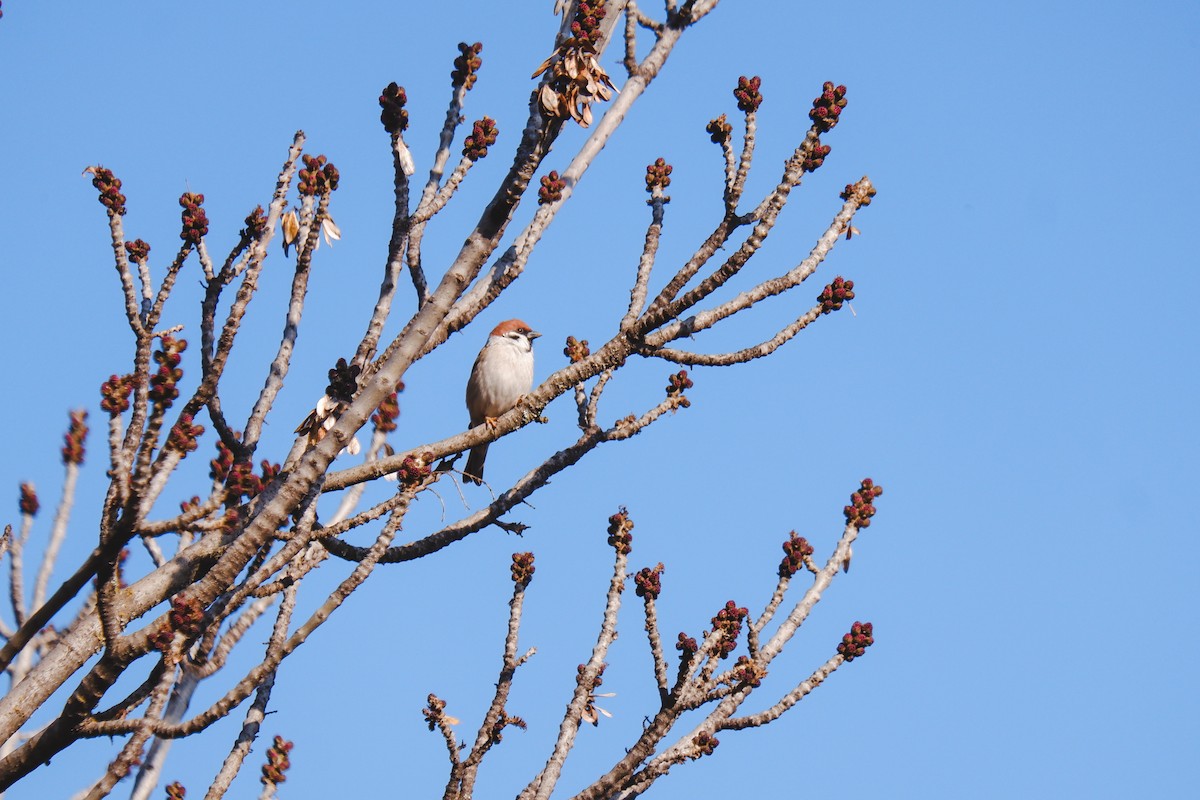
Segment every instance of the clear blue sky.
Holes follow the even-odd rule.
[[[757,609],[769,595],[782,541],[795,528],[826,554],[838,536],[845,497],[868,474],[887,487],[849,575],[840,578],[748,708],[761,708],[824,660],[854,619],[874,621],[877,644],[770,729],[723,735],[716,756],[679,767],[658,794],[944,797],[1179,796],[1195,791],[1192,764],[1200,745],[1197,659],[1196,403],[1197,191],[1200,174],[1200,9],[1192,2],[860,3],[835,7],[728,1],[693,31],[590,172],[514,289],[477,324],[408,374],[398,448],[449,435],[466,423],[460,400],[470,361],[493,322],[519,315],[543,331],[537,375],[557,369],[565,335],[603,341],[624,308],[646,221],[643,168],[660,155],[674,165],[661,268],[686,257],[719,214],[720,161],[702,128],[712,116],[736,113],[730,92],[740,74],[763,76],[758,163],[750,194],[772,186],[823,80],[847,84],[850,102],[823,168],[805,182],[769,245],[734,291],[796,264],[833,215],[842,185],[868,173],[880,194],[808,289],[763,307],[725,333],[695,342],[707,352],[753,344],[796,315],[836,273],[857,281],[856,313],[827,316],[771,359],[734,369],[696,369],[692,406],[626,444],[604,447],[516,516],[533,527],[522,540],[487,532],[419,564],[385,568],[284,667],[264,731],[297,741],[283,798],[441,794],[445,749],[419,716],[427,692],[438,692],[471,736],[500,663],[510,552],[533,549],[538,559],[521,642],[540,651],[519,675],[509,706],[531,729],[511,732],[483,767],[479,798],[512,797],[544,761],[579,664],[591,651],[610,565],[604,519],[623,503],[636,521],[633,564],[666,563],[663,630],[698,632],[727,598]],[[392,79],[408,87],[417,175],[424,175],[441,125],[456,42],[483,40],[483,71],[465,113],[498,119],[500,143],[469,178],[468,195],[491,192],[524,120],[530,72],[550,52],[551,2],[423,4],[415,15],[394,3],[10,3],[0,21],[0,141],[5,178],[0,200],[5,443],[0,478],[15,523],[18,482],[36,481],[45,507],[35,538],[47,532],[61,477],[57,451],[70,407],[89,407],[94,429],[67,556],[89,550],[106,469],[98,387],[131,353],[102,209],[82,168],[101,162],[125,181],[128,233],[150,240],[159,271],[177,245],[179,193],[205,193],[215,253],[227,250],[249,209],[266,201],[292,133],[300,127],[343,174],[332,208],[344,240],[319,253],[297,357],[266,445],[281,453],[336,357],[350,353],[374,301],[390,228],[392,173],[375,97]],[[562,787],[565,796],[618,756],[652,708],[652,677],[636,602],[629,603],[605,679],[613,719],[583,732]],[[251,329],[258,355],[235,362],[230,407],[247,409],[280,329],[288,267],[275,251]],[[488,472],[513,477],[570,436],[574,409],[566,397],[547,410],[552,422],[494,445]],[[61,756],[11,792],[13,799],[66,796],[88,784],[115,746],[102,740]],[[178,744],[165,772],[200,797],[240,724],[240,711],[210,735]],[[655,402],[669,367],[637,364],[613,388],[603,416],[612,420]],[[425,261],[435,276],[465,235],[470,214],[451,210],[432,224]],[[199,271],[192,263],[165,318],[195,338]],[[442,509],[430,499],[406,526],[410,538],[440,523]],[[230,796],[256,795],[263,741]],[[195,457],[196,487],[169,501],[202,491],[211,435]],[[562,168],[581,134],[561,138],[548,168]],[[313,583],[331,585],[347,568],[330,563]],[[463,512],[457,493],[444,488],[447,515]]]

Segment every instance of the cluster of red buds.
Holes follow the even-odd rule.
[[[451,74],[452,86],[456,88],[463,85],[468,91],[472,88],[477,78],[477,72],[483,64],[479,56],[484,46],[479,42],[469,45],[462,41],[458,45],[460,55],[454,59],[454,69]]]
[[[204,616],[204,609],[197,600],[187,598],[179,594],[171,600],[171,609],[164,624],[149,635],[150,644],[162,653],[170,649],[177,632],[188,638],[196,636],[200,631]]]
[[[512,726],[523,730],[527,730],[527,724],[521,717],[514,715],[510,715],[502,709],[499,713],[498,717],[496,721],[489,732],[490,740],[494,743],[500,743],[503,738],[502,732],[505,727]]]
[[[727,121],[726,115],[722,114],[717,118],[710,120],[705,129],[709,134],[713,143],[720,144],[729,140],[732,132],[732,127]]]
[[[240,232],[241,236],[246,239],[256,239],[262,234],[266,227],[266,215],[261,205],[258,205],[244,220],[245,226]]]
[[[98,166],[88,168],[85,172],[93,175],[92,185],[100,192],[99,200],[112,214],[123,216],[126,212],[126,197],[120,191],[122,184],[119,178],[115,177],[111,170]]]
[[[371,418],[376,432],[389,433],[397,429],[396,419],[400,416],[400,410],[398,402],[398,392],[404,388],[402,383],[397,391],[391,392],[381,403]]]
[[[837,648],[837,652],[848,662],[863,655],[866,648],[873,644],[873,627],[871,622],[864,623],[856,621],[852,626],[850,632],[844,635]]]
[[[498,134],[498,129],[494,120],[486,116],[474,122],[471,134],[466,137],[462,153],[468,160],[474,162],[488,155],[488,147],[495,144]]]
[[[837,124],[840,114],[847,104],[845,97],[847,89],[843,84],[835,87],[833,83],[828,81],[823,84],[823,90],[821,95],[814,99],[812,110],[808,113],[815,127],[820,134],[832,129]]]
[[[194,511],[200,507],[202,503],[201,498],[197,495],[193,495],[189,500],[181,501],[180,506],[181,513],[188,514]]]
[[[179,202],[182,209],[181,216],[182,227],[180,237],[184,241],[194,245],[199,244],[203,236],[208,234],[208,222],[206,213],[202,207],[205,195],[186,192],[181,195]]]
[[[729,656],[736,647],[737,639],[740,634],[742,624],[748,615],[748,609],[744,607],[739,607],[730,599],[712,620],[713,632],[720,634],[717,653],[718,657],[723,659]]]
[[[566,340],[566,345],[562,353],[569,358],[572,363],[576,363],[586,358],[590,355],[590,351],[587,340],[577,340],[572,336],[568,336]]]
[[[634,527],[634,522],[630,519],[626,507],[621,507],[618,513],[610,516],[608,530],[608,544],[616,549],[619,554],[627,555],[631,552],[632,542],[632,536],[631,532]]]
[[[678,405],[684,408],[690,407],[690,402],[683,394],[684,391],[693,387],[693,383],[689,377],[686,370],[680,370],[679,372],[669,376],[669,383],[666,389],[667,398],[678,398]]]
[[[131,242],[126,242],[125,248],[131,260],[140,264],[144,264],[148,258],[151,249],[150,244],[139,238]]]
[[[118,376],[114,374],[106,381],[102,385],[100,390],[102,395],[101,408],[105,411],[113,415],[121,414],[130,407],[130,395],[136,382],[133,375]]]
[[[748,113],[757,112],[763,98],[759,90],[761,86],[761,79],[758,75],[753,77],[739,76],[738,84],[733,93],[739,110]]]
[[[406,456],[396,474],[398,480],[402,485],[410,488],[418,485],[428,478],[432,473],[431,465],[435,457],[432,452],[426,451],[418,456],[410,455]]]
[[[36,516],[40,508],[40,504],[34,484],[26,482],[20,484],[20,490],[19,509],[22,514],[31,517]]]
[[[210,461],[210,477],[216,482],[223,482],[227,477],[234,462],[234,454],[230,448],[225,444],[223,440],[218,439],[216,443],[217,453],[217,457]]]
[[[443,719],[446,702],[432,693],[427,696],[427,707],[421,710],[430,731],[434,731],[439,722]]]
[[[883,487],[874,484],[871,478],[864,478],[861,482],[860,489],[851,495],[851,504],[844,507],[844,513],[848,524],[864,529],[870,525],[870,518],[877,512],[872,502],[883,493]]]
[[[264,459],[260,463],[260,474],[255,474],[251,463],[247,461],[240,461],[233,464],[228,470],[225,478],[226,500],[227,506],[235,505],[243,497],[254,499],[273,480],[277,477],[281,469],[280,464],[274,464]]]
[[[242,526],[243,520],[242,511],[236,508],[227,508],[226,513],[220,518],[218,529],[223,533],[229,536],[236,534]]]
[[[820,143],[818,139],[813,147],[807,153],[801,163],[802,171],[807,172],[813,172],[821,166],[831,151],[831,147]]]
[[[306,168],[299,170],[298,192],[302,195],[326,196],[337,189],[340,177],[338,170],[324,155],[311,156],[304,154],[303,159]]]
[[[766,673],[755,662],[746,655],[741,655],[738,659],[734,667],[731,672],[731,676],[736,683],[744,684],[757,689]]]
[[[797,535],[795,531],[789,533],[789,539],[782,545],[785,555],[781,562],[779,569],[779,577],[791,577],[803,567],[806,559],[814,553],[814,548],[805,538]]]
[[[168,616],[172,629],[181,633],[186,637],[191,638],[199,633],[204,616],[204,609],[198,600],[188,598],[182,595],[177,595],[172,600],[172,609]]]
[[[291,767],[289,754],[295,744],[276,734],[271,747],[267,750],[267,761],[262,768],[261,782],[266,785],[280,784],[286,780],[285,772]]]
[[[168,800],[183,800],[186,794],[186,789],[182,784],[176,781],[166,787],[167,796]]]
[[[83,464],[85,456],[85,447],[84,443],[89,430],[86,423],[87,415],[87,410],[77,410],[69,412],[70,423],[68,430],[64,437],[64,445],[61,451],[63,463],[79,465]]]
[[[847,201],[853,198],[857,199],[860,207],[865,207],[870,205],[873,197],[877,195],[877,190],[868,182],[864,180],[858,184],[847,184],[845,188],[840,194],[840,198]],[[866,187],[860,188],[860,184],[866,182]]]
[[[654,568],[644,567],[634,576],[635,590],[637,596],[657,599],[661,593],[661,576],[665,569],[664,565],[660,562]]]
[[[821,314],[827,314],[842,308],[844,302],[854,299],[855,295],[853,290],[854,280],[846,280],[841,276],[837,276],[831,284],[826,285],[816,300],[821,304]]]
[[[196,450],[198,446],[197,439],[204,433],[205,429],[202,425],[193,424],[193,415],[184,413],[172,428],[167,438],[167,447],[185,454]]]
[[[152,355],[159,368],[150,378],[149,400],[162,409],[169,408],[179,394],[176,383],[183,378],[183,372],[179,365],[181,361],[181,354],[189,345],[185,339],[176,339],[168,333],[160,337],[161,348]]]
[[[380,120],[383,126],[388,133],[395,135],[403,132],[408,126],[409,122],[408,113],[404,107],[407,102],[405,89],[392,81],[382,92],[379,98],[379,103],[381,110]]]
[[[570,25],[571,35],[581,44],[588,43],[594,46],[598,45],[602,35],[600,31],[600,23],[607,14],[603,0],[599,2],[589,2],[585,1],[579,4],[575,18]]]
[[[719,740],[706,732],[701,732],[694,737],[692,742],[696,750],[689,756],[694,760],[707,755],[711,755],[715,749],[719,744]]]
[[[695,638],[689,636],[684,632],[679,632],[675,648],[680,651],[682,660],[686,661],[698,651],[698,644]]]
[[[539,205],[544,205],[550,203],[557,202],[562,199],[562,192],[566,188],[566,184],[557,171],[551,171],[540,179],[541,187],[538,192],[538,201]]]
[[[531,552],[513,553],[512,558],[511,572],[514,583],[527,586],[531,580],[535,571],[534,560],[534,556]]]
[[[253,498],[261,492],[262,486],[260,479],[254,474],[252,463],[245,461],[240,461],[233,464],[229,470],[225,479],[226,499],[227,505],[236,505],[244,495]]]
[[[660,157],[653,164],[647,165],[645,179],[646,187],[646,191],[653,193],[655,189],[664,189],[670,185],[671,181],[669,177],[673,170],[672,166],[666,163],[664,159]]]

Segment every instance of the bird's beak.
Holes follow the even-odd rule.
[[[540,337],[542,334],[536,331],[531,331],[527,334],[527,338],[532,341],[533,340]]]

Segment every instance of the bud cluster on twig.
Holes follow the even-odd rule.
[[[137,263],[145,263],[151,250],[150,244],[139,238],[131,242],[126,242],[125,247],[130,259]]]
[[[511,572],[514,583],[527,586],[531,580],[535,570],[533,553],[529,552],[512,554],[512,561]]]
[[[588,344],[588,340],[577,340],[572,336],[568,336],[566,340],[566,345],[562,353],[569,358],[572,363],[576,363],[586,358],[590,355],[590,350]]]
[[[782,547],[785,553],[779,568],[779,576],[784,577],[791,577],[803,567],[807,558],[811,557],[814,552],[813,546],[803,537],[797,535],[795,531],[791,531],[788,540],[783,543]]]
[[[431,465],[435,458],[433,452],[424,452],[418,456],[412,455],[406,456],[396,473],[397,478],[401,485],[412,488],[416,486],[428,478],[432,473]]]
[[[713,632],[719,634],[717,654],[722,659],[727,658],[736,647],[737,639],[740,634],[742,625],[749,613],[747,607],[738,607],[733,600],[729,600],[721,610],[712,618]]]
[[[619,512],[609,517],[608,538],[608,544],[616,549],[618,553],[627,554],[631,552],[632,536],[631,532],[634,527],[634,523],[629,517],[626,509],[622,506]]]
[[[539,205],[544,205],[562,200],[562,194],[566,186],[566,182],[560,176],[557,170],[553,170],[540,179],[540,187],[538,193],[538,201]]]
[[[837,652],[848,662],[863,655],[866,648],[874,644],[873,633],[873,625],[869,622],[864,623],[856,621],[852,626],[850,632],[844,635],[837,648]]]
[[[335,166],[329,162],[325,155],[312,156],[307,154],[302,157],[305,167],[299,171],[299,180],[297,188],[301,195],[318,196],[325,196],[337,190],[340,178],[340,174]]]
[[[683,393],[694,386],[693,381],[689,378],[687,370],[682,370],[669,376],[669,382],[666,388],[666,394],[668,398],[673,398],[677,399],[677,405],[684,408],[690,407],[690,400]]]
[[[294,746],[293,742],[285,740],[282,736],[276,735],[272,745],[267,752],[267,761],[262,768],[261,782],[266,785],[275,785],[286,781],[286,772],[291,766],[289,755]]]
[[[404,389],[402,382],[396,391],[391,392],[381,403],[371,418],[376,432],[383,433],[389,433],[398,429],[395,420],[400,416],[400,410],[398,402],[398,392]]]
[[[88,414],[86,410],[74,410],[69,413],[70,423],[68,430],[64,437],[64,445],[61,452],[63,464],[83,465],[85,455],[85,442],[89,429],[86,423]]]
[[[122,216],[126,213],[126,197],[121,192],[122,182],[109,169],[99,166],[93,166],[84,171],[93,175],[92,184],[100,192],[99,200],[113,215]]]
[[[692,743],[695,748],[690,756],[693,759],[697,759],[703,756],[711,755],[715,749],[719,744],[719,740],[714,736],[706,732],[701,732],[693,738]]]
[[[757,76],[750,77],[740,76],[738,80],[738,85],[733,91],[737,104],[738,109],[746,113],[755,113],[763,101],[763,97],[759,90],[761,86],[761,78]]]
[[[246,239],[257,239],[265,229],[266,225],[266,215],[261,205],[258,205],[244,220],[245,226],[239,234]]]
[[[710,135],[712,143],[721,144],[730,140],[732,130],[732,125],[727,122],[727,118],[725,114],[721,114],[720,116],[710,121],[707,125],[705,130]]]
[[[427,706],[421,710],[430,731],[433,731],[444,718],[444,711],[447,703],[432,693],[427,696]]]
[[[495,144],[498,136],[498,131],[495,120],[486,116],[474,122],[471,134],[467,136],[464,142],[463,156],[474,162],[487,156],[489,147]]]
[[[483,63],[479,55],[484,47],[480,42],[469,45],[461,41],[458,45],[460,55],[454,59],[454,69],[451,74],[452,86],[456,87],[463,86],[468,90],[472,88],[477,78],[477,73]]]
[[[28,482],[20,483],[20,490],[19,509],[21,514],[32,517],[37,515],[40,508],[39,500],[34,485]]]
[[[871,478],[863,478],[860,489],[851,495],[851,504],[844,507],[844,513],[848,524],[864,529],[870,525],[870,518],[877,512],[873,504],[874,499],[882,495],[883,491],[882,487],[874,484]]]
[[[204,608],[196,599],[177,594],[171,601],[171,609],[162,625],[149,634],[150,645],[164,653],[170,650],[177,632],[186,639],[191,639],[199,633],[204,619]]]
[[[112,415],[119,415],[130,408],[130,395],[136,383],[136,378],[132,375],[119,376],[114,374],[101,385],[101,393],[102,397],[100,405],[102,409]]]
[[[855,184],[847,184],[839,196],[844,200],[848,200],[855,199],[862,208],[870,205],[872,200],[876,195],[877,191],[869,180],[865,178]]]
[[[183,377],[183,372],[179,365],[181,361],[181,354],[188,346],[187,340],[175,338],[169,334],[164,334],[160,340],[162,348],[154,352],[153,359],[160,367],[150,378],[149,399],[160,410],[168,409],[179,395],[177,384]]]
[[[823,164],[825,159],[831,152],[831,148],[829,145],[821,144],[819,139],[806,154],[801,163],[802,170],[805,172],[813,172]]]
[[[661,581],[661,576],[665,569],[664,565],[660,561],[655,568],[646,567],[641,569],[634,577],[636,596],[657,599],[662,590]]]
[[[845,302],[854,299],[854,281],[845,279],[841,276],[837,276],[832,283],[825,286],[817,299],[821,306],[821,314],[827,314],[841,309]]]
[[[832,82],[827,81],[823,85],[822,94],[814,99],[812,109],[809,113],[815,128],[821,133],[831,130],[838,123],[841,112],[848,105],[845,97],[847,90],[844,85],[835,86]]]
[[[408,127],[409,117],[406,108],[407,98],[405,89],[392,81],[383,91],[378,99],[381,110],[380,120],[383,126],[388,133],[395,135],[401,133]]]
[[[666,163],[662,157],[658,157],[653,164],[647,165],[645,179],[647,193],[648,192],[654,193],[655,189],[664,189],[669,186],[671,182],[670,175],[673,170],[672,166]]]
[[[193,245],[198,244],[208,232],[208,222],[205,210],[201,207],[205,199],[203,194],[185,192],[180,196],[179,203],[182,209],[181,214],[182,226],[180,236],[182,240]]]
[[[730,674],[736,684],[740,684],[755,688],[761,685],[762,678],[766,675],[765,671],[758,666],[755,661],[748,656],[742,654],[738,659]]]
[[[196,450],[198,446],[198,438],[205,432],[204,425],[194,424],[194,416],[190,414],[182,414],[178,422],[171,429],[168,436],[167,447],[181,453],[188,453]]]

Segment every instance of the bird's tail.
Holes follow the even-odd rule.
[[[462,477],[464,483],[470,482],[478,485],[482,483],[484,464],[488,449],[489,443],[484,443],[471,449]]]

